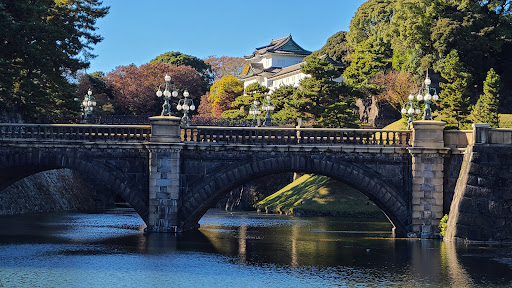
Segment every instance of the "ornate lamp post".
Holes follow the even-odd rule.
[[[431,85],[431,81],[428,75],[428,69],[427,71],[427,75],[425,80],[424,81],[426,94],[422,97],[421,96],[421,88],[417,97],[421,102],[421,98],[425,99],[425,104],[424,113],[422,119],[425,120],[432,120],[431,109],[430,104],[432,103],[431,100],[435,101],[439,100],[439,97],[435,88],[431,88],[430,85]],[[434,95],[429,94],[432,90],[434,93]]]
[[[270,95],[267,95],[261,107],[263,111],[266,111],[266,114],[263,126],[272,126],[271,111],[273,111],[275,108],[271,100],[270,99]]]
[[[93,112],[93,110],[97,103],[96,102],[91,89],[89,89],[82,103],[82,107],[85,115],[85,122],[90,124],[94,123]]]
[[[171,79],[171,77],[168,73],[164,78],[165,82],[165,89],[164,91],[160,90],[162,85],[160,85],[156,94],[159,98],[160,97],[164,96],[164,103],[162,106],[163,110],[162,108],[161,116],[171,116],[171,106],[169,100],[171,96],[176,97],[178,96],[178,92],[177,92],[174,84],[170,83]],[[172,94],[169,89],[170,87],[171,85],[173,89],[173,90]]]
[[[185,126],[189,126],[190,122],[190,118],[188,116],[189,111],[194,111],[196,107],[195,106],[193,100],[189,98],[189,93],[186,89],[183,94],[184,98],[178,101],[177,110],[179,111],[183,110],[184,114],[181,120],[181,124]]]
[[[425,101],[425,106],[423,112],[422,120],[432,120],[432,110],[430,106],[433,102],[430,100],[436,101],[440,99],[435,88],[430,88],[431,80],[428,75],[428,69],[427,71],[427,75],[422,86],[419,90],[415,100],[413,93],[408,96],[409,101],[405,103],[401,110],[402,114],[409,114],[409,119],[407,123],[407,129],[410,129],[410,124],[413,120],[413,115],[421,113],[419,106],[419,101]],[[434,95],[429,94],[433,90]],[[422,94],[424,91],[425,95]]]
[[[407,122],[407,130],[411,129],[410,124],[411,126],[411,122],[413,122],[413,118],[415,114],[419,114],[422,112],[419,108],[419,103],[418,101],[421,101],[420,97],[422,97],[420,93],[418,96],[416,101],[413,94],[408,95],[408,102],[404,103],[404,104],[401,110],[401,113],[409,116],[409,118]]]
[[[257,115],[261,114],[261,110],[259,108],[259,103],[256,99],[255,101],[254,99],[253,104],[249,109],[249,114],[252,115],[253,115],[253,119],[252,126],[257,126]]]

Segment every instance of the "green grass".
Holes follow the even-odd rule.
[[[277,192],[255,204],[255,207],[261,210],[275,213],[292,214],[298,214],[298,212],[308,215],[330,215],[362,217],[378,217],[383,215],[380,209],[363,194],[357,190],[343,183],[324,176],[312,175],[306,174]]]
[[[512,114],[499,114],[499,128],[512,128]],[[402,119],[400,119],[390,124],[383,128],[383,129],[394,130],[405,130],[406,128],[406,122]]]
[[[499,128],[512,128],[512,114],[499,114]]]
[[[407,122],[404,119],[400,119],[388,125],[381,129],[388,130],[406,130],[407,126]]]

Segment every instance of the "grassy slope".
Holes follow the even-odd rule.
[[[290,214],[295,214],[298,210],[308,215],[315,215],[319,214],[326,215],[367,216],[371,217],[384,215],[378,207],[359,191],[343,183],[324,176],[312,175],[306,174],[277,192],[255,204],[257,208],[271,212]]]
[[[400,119],[388,125],[381,129],[390,130],[405,130],[407,126],[407,124],[405,120],[404,119]]]
[[[499,114],[499,128],[512,128],[512,114]]]
[[[500,123],[499,128],[512,128],[512,114],[499,114]],[[406,128],[406,122],[401,119],[390,124],[383,128],[383,129],[396,130],[405,130]]]

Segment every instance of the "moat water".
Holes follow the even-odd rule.
[[[176,236],[169,234],[143,234],[144,222],[131,209],[117,209],[98,214],[74,213],[56,213],[0,217],[0,287],[254,287],[508,287],[512,286],[512,250],[508,247],[485,245],[454,245],[437,240],[391,239],[391,225],[384,219],[308,218],[250,213],[232,213],[212,210],[202,218],[200,231]]]

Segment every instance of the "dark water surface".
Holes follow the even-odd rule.
[[[334,218],[299,218],[287,216],[211,211],[202,218],[200,231],[176,236],[169,234],[143,234],[144,223],[131,209],[110,211],[101,214],[61,213],[0,217],[0,287],[301,287],[512,287],[512,247],[481,245],[455,245],[436,240],[391,239],[391,227],[387,220]]]

